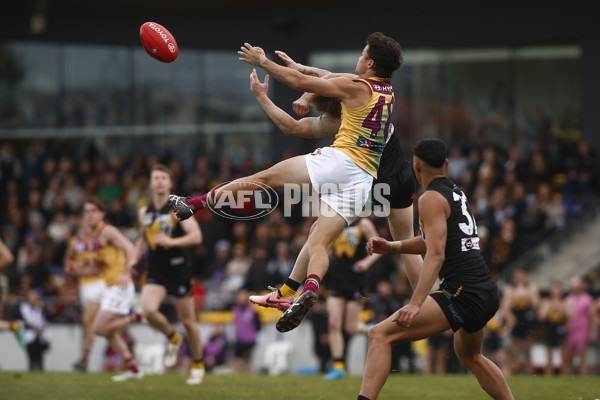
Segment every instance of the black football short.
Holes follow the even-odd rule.
[[[171,295],[177,298],[184,298],[190,296],[192,293],[192,287],[190,278],[186,277],[177,279],[167,279],[163,277],[147,275],[146,284],[155,284],[160,285],[165,287],[168,295]]]
[[[442,283],[441,289],[429,294],[440,306],[450,324],[453,331],[455,332],[462,327],[469,333],[473,333],[483,328],[486,324],[495,314],[499,307],[499,294],[497,288],[488,290],[478,289],[470,290],[461,286],[460,289],[452,293],[445,290]]]
[[[348,282],[344,284],[340,284],[330,285],[330,296],[343,298],[348,301],[358,301],[362,299],[364,295],[364,284],[352,283]]]
[[[373,194],[376,190],[375,185],[384,184],[389,186],[389,194],[383,194],[382,197],[386,199],[390,204],[390,207],[396,209],[406,208],[412,205],[416,190],[416,183],[412,171],[412,167],[408,161],[405,161],[400,169],[396,174],[389,176],[379,176],[378,179],[373,182],[372,201],[374,205],[381,205],[381,204],[376,195]],[[380,191],[379,193],[384,193]]]

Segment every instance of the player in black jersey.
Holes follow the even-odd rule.
[[[393,133],[390,137],[382,153],[378,173],[378,179],[374,181],[373,187],[376,188],[383,184],[389,186],[389,192],[383,194],[383,198],[389,203],[388,223],[392,236],[395,240],[407,239],[414,236],[412,203],[416,188],[410,163],[404,157],[397,134]],[[268,97],[268,74],[264,82],[260,82],[255,71],[250,74],[251,90],[272,121],[285,133],[289,135],[310,138],[320,138],[337,133],[340,125],[341,107],[338,99],[305,94],[293,104],[293,108],[299,115],[304,116],[308,113],[311,102],[321,115],[317,117],[305,117],[297,120],[275,105]],[[306,277],[308,264],[308,250],[303,248],[286,283],[278,290],[262,295],[251,296],[250,300],[258,305],[286,310],[293,300],[294,294]],[[416,285],[422,261],[421,255],[406,255],[401,259],[412,286]],[[337,75],[324,70],[304,66],[295,62],[283,52],[277,52],[280,57],[290,67],[306,74],[322,77],[333,77]],[[381,205],[374,196],[374,204]]]
[[[499,368],[481,353],[485,324],[494,316],[499,306],[499,295],[497,287],[480,253],[476,222],[470,210],[466,197],[455,184],[446,178],[445,171],[447,165],[446,148],[440,139],[422,139],[414,147],[413,167],[418,181],[425,191],[419,200],[421,235],[409,240],[390,242],[382,238],[371,239],[366,247],[370,254],[395,252],[425,255],[422,271],[410,302],[392,315],[369,330],[368,352],[359,400],[376,399],[390,372],[392,346],[400,342],[424,339],[451,328],[455,332],[454,345],[457,356],[475,375],[483,389],[494,399],[514,399],[505,378]],[[438,290],[430,294],[430,290],[439,275],[441,282]]]
[[[191,273],[183,248],[201,244],[202,235],[198,222],[193,218],[180,222],[174,215],[166,203],[173,184],[171,171],[165,165],[157,164],[152,169],[150,178],[151,200],[149,206],[139,209],[139,222],[143,229],[143,234],[137,241],[138,255],[140,259],[147,251],[147,276],[141,293],[142,313],[150,324],[169,338],[168,350],[165,359],[165,366],[171,367],[176,363],[178,352],[184,340],[176,329],[158,309],[168,294],[176,297],[176,308],[179,319],[186,331],[186,336],[193,362],[187,384],[201,384],[204,376],[203,352],[200,334],[195,315],[195,308],[191,290]]]
[[[334,367],[323,378],[327,380],[337,379],[346,377],[344,330],[349,337],[356,333],[367,333],[367,325],[359,319],[366,287],[366,277],[368,271],[378,257],[368,255],[366,251],[366,244],[369,239],[377,236],[376,228],[368,218],[362,218],[352,225],[344,229],[333,244],[330,266],[327,275],[327,286],[329,290],[327,302],[329,345]]]

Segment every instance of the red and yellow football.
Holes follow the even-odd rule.
[[[169,31],[159,24],[154,22],[145,22],[140,29],[140,38],[145,51],[154,58],[162,62],[169,63],[174,61],[178,56],[178,46],[173,36]]]

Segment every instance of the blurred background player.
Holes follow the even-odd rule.
[[[354,224],[344,229],[334,243],[332,250],[332,260],[327,276],[328,286],[330,290],[327,300],[329,344],[333,365],[332,370],[323,377],[327,380],[344,378],[347,374],[345,360],[347,344],[344,339],[345,333],[349,337],[356,333],[367,333],[367,325],[359,319],[363,306],[366,287],[366,275],[372,265],[381,255],[368,255],[366,251],[366,244],[369,239],[377,236],[376,228],[368,218],[362,218]]]
[[[99,273],[92,275],[78,277],[79,293],[80,299],[83,309],[82,322],[84,333],[82,355],[80,360],[74,365],[74,369],[83,372],[87,371],[87,367],[89,355],[93,342],[95,334],[93,329],[95,318],[98,313],[104,290],[106,289],[106,284]],[[70,240],[68,249],[65,254],[65,266],[67,266],[67,273],[74,274],[72,264],[84,264],[93,262],[94,252],[92,240],[93,236],[92,231],[88,224],[83,219],[80,225],[80,232]]]
[[[21,347],[26,347],[25,328],[23,320],[18,320],[10,321],[0,320],[0,332],[9,330],[13,332],[17,337],[18,342]],[[10,250],[0,238],[0,270],[4,269],[10,265],[14,262],[14,256]],[[0,302],[2,299],[0,296]]]
[[[164,365],[169,368],[175,365],[183,339],[176,329],[158,309],[168,295],[175,296],[177,315],[186,332],[186,337],[192,358],[192,365],[187,384],[201,384],[205,374],[202,343],[196,319],[194,300],[192,294],[191,272],[183,248],[198,245],[202,242],[202,235],[198,222],[193,218],[179,222],[167,205],[169,194],[173,187],[173,176],[171,170],[162,164],[155,164],[151,170],[150,179],[151,200],[149,206],[139,209],[139,223],[143,230],[143,234],[136,243],[138,258],[147,252],[147,275],[141,294],[142,314],[152,326],[164,334],[169,340]]]
[[[68,268],[78,275],[87,276],[100,273],[106,284],[99,310],[94,322],[94,333],[106,337],[111,347],[125,362],[127,369],[124,373],[113,376],[112,380],[116,382],[143,378],[143,372],[139,369],[136,361],[122,335],[123,331],[128,324],[135,321],[139,321],[139,315],[130,313],[135,291],[134,285],[131,277],[136,261],[136,249],[132,242],[115,227],[104,222],[106,212],[105,205],[99,200],[95,198],[89,198],[83,204],[83,215],[92,232],[92,242],[93,260],[83,263],[78,263],[68,260]]]
[[[542,299],[540,305],[538,313],[538,318],[543,324],[545,336],[544,341],[546,346],[547,360],[545,370],[545,375],[552,375],[554,372],[553,354],[555,349],[559,349],[561,357],[562,363],[561,373],[565,374],[567,357],[566,350],[566,324],[571,314],[570,308],[564,297],[563,288],[560,283],[556,282],[551,285],[549,296]]]
[[[520,267],[516,267],[512,274],[512,282],[507,284],[503,290],[502,303],[502,312],[506,319],[507,328],[510,332],[511,340],[509,351],[509,367],[513,374],[522,369],[528,374],[533,372],[531,360],[531,351],[534,340],[534,326],[536,322],[536,317],[540,299],[539,291],[537,285],[532,282],[528,282],[525,270]],[[523,367],[520,366],[520,354],[524,358],[523,363]]]
[[[328,250],[342,230],[354,221],[365,205],[373,180],[377,175],[381,154],[389,137],[394,94],[390,81],[393,72],[399,68],[402,60],[401,47],[397,42],[377,31],[370,35],[356,66],[356,72],[362,79],[354,80],[344,77],[327,80],[305,75],[270,61],[262,49],[246,43],[238,52],[240,60],[262,68],[276,79],[295,89],[341,99],[342,105],[342,124],[333,144],[306,155],[287,159],[266,170],[245,178],[239,179],[197,198],[189,199],[174,195],[170,195],[170,204],[180,219],[188,218],[198,209],[216,204],[222,193],[237,194],[247,180],[263,183],[275,189],[280,189],[286,184],[312,184],[316,189],[327,183],[332,190],[321,194],[318,222],[307,240],[308,272],[303,292],[278,320],[276,327],[280,332],[287,332],[300,324],[316,300],[316,293],[329,264]]]

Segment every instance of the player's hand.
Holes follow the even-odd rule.
[[[250,75],[250,87],[253,94],[258,98],[262,96],[266,96],[268,91],[269,81],[269,76],[270,75],[266,74],[264,83],[261,83],[257,76],[256,69],[253,69]]]
[[[153,240],[156,246],[168,247],[172,246],[172,238],[169,237],[161,233],[159,234],[154,235]]]
[[[310,94],[306,93],[304,93],[300,98],[293,102],[293,104],[292,104],[294,112],[300,116],[304,116],[308,114],[310,110]]]
[[[368,271],[370,267],[370,264],[368,260],[366,259],[362,259],[358,261],[353,265],[353,270],[360,273],[363,273]]]
[[[373,238],[369,240],[366,246],[367,251],[369,255],[373,255],[374,253],[381,254],[387,254],[391,252],[391,243],[385,239],[380,237],[376,237],[378,238]]]
[[[296,70],[300,72],[303,72],[304,66],[296,62],[284,52],[282,51],[276,50],[275,53],[282,61],[284,61],[288,68],[290,68]]]
[[[245,43],[238,52],[240,56],[239,60],[246,62],[254,66],[261,67],[263,62],[266,58],[265,52],[262,48],[253,46],[248,43]]]
[[[420,307],[409,303],[396,312],[393,316],[392,321],[396,323],[398,326],[407,328],[411,326],[413,320],[415,315],[420,311]]]
[[[131,278],[130,274],[126,273],[117,278],[116,285],[122,288],[126,288],[131,280]]]

